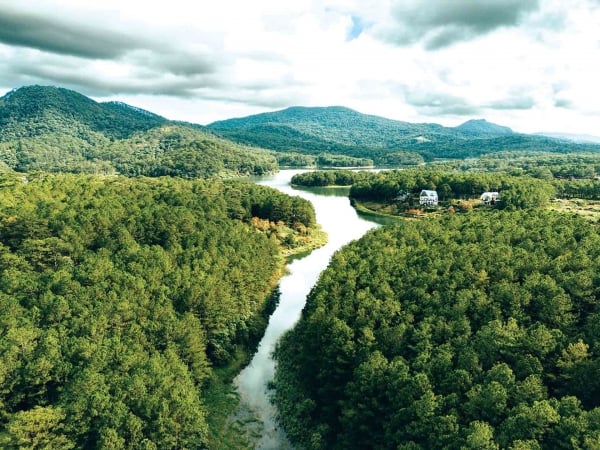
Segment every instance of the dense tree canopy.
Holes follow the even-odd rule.
[[[261,174],[275,170],[278,166],[275,157],[267,151],[240,145],[218,137],[201,126],[173,122],[149,112],[119,102],[99,103],[76,92],[60,88],[37,86],[29,86],[11,92],[0,99],[0,161],[15,170],[22,172],[41,170],[56,172],[72,172],[156,176],[167,175],[188,178],[224,176],[247,174]]]
[[[319,154],[316,158],[316,162],[317,166],[324,167],[366,167],[373,166],[373,160],[368,158],[359,158],[342,155],[323,154]]]
[[[277,235],[254,227],[255,220],[307,227],[314,224],[314,213],[308,202],[253,184],[137,178],[37,174],[23,177],[7,174],[0,177],[0,448],[156,448],[160,449],[207,448],[209,431],[203,393],[214,366],[230,363],[239,348],[246,348],[256,342],[267,323],[263,313],[282,266]]]
[[[418,164],[424,160],[432,161],[438,158],[466,159],[508,150],[565,153],[598,151],[600,146],[593,144],[579,144],[538,135],[529,135],[514,133],[509,129],[481,120],[469,121],[457,127],[444,127],[438,124],[426,123],[408,123],[360,113],[344,107],[334,106],[330,107],[291,107],[284,110],[225,120],[210,124],[209,128],[235,141],[283,152],[293,151],[298,153],[313,154],[325,152],[372,159],[376,165],[395,165]]]
[[[314,171],[297,174],[292,177],[291,184],[294,185],[311,187],[328,186],[347,186],[369,177],[369,173],[361,171],[357,172],[346,170],[328,170],[324,171]]]
[[[477,171],[504,172],[514,174],[526,173],[535,177],[546,179],[554,178],[563,179],[588,179],[593,178],[600,174],[600,153],[562,154],[538,152],[512,152],[506,151],[482,156],[481,158],[445,163],[445,165],[470,171]]]
[[[424,189],[437,190],[441,200],[479,198],[482,193],[488,191],[500,191],[502,200],[497,206],[507,209],[521,209],[546,205],[557,193],[574,195],[586,192],[588,199],[600,194],[600,183],[592,181],[580,182],[558,181],[552,182],[525,175],[516,176],[499,173],[476,173],[432,167],[376,172],[324,171],[311,172],[295,175],[292,179],[292,183],[305,186],[351,185],[350,198],[356,200],[381,202],[388,203],[397,201],[399,197],[406,197],[404,201],[408,203]]]
[[[129,176],[175,176],[185,178],[229,177],[233,175],[263,174],[277,169],[276,159],[268,152],[238,145],[197,129],[179,125],[168,125],[137,133],[125,139],[110,139],[95,131],[82,138],[60,119],[56,119],[59,131],[51,131],[38,135],[0,142],[0,159],[13,169],[24,172],[36,170],[111,174],[118,173]]]
[[[360,177],[352,186],[349,197],[359,200],[392,201],[401,193],[417,194],[424,189],[437,190],[442,200],[479,198],[482,193],[488,191],[500,191],[502,198],[501,206],[508,209],[520,209],[539,206],[547,203],[556,193],[555,187],[549,182],[528,176],[515,176],[498,173],[474,173],[458,171],[451,171],[433,168],[399,170],[368,174]]]
[[[597,448],[600,444],[600,320],[599,292],[600,246],[598,226],[577,217],[531,210],[527,211],[446,216],[438,220],[414,221],[376,230],[337,253],[311,293],[299,324],[284,337],[277,350],[276,401],[284,428],[295,441],[310,449],[402,449]]]

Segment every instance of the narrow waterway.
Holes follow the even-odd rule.
[[[328,243],[323,247],[312,252],[308,256],[295,260],[288,264],[289,273],[281,279],[279,286],[281,294],[279,304],[271,317],[265,333],[251,362],[236,378],[234,382],[239,392],[243,409],[259,419],[258,429],[254,432],[260,436],[256,449],[276,449],[280,450],[292,448],[286,438],[282,430],[278,428],[275,420],[276,412],[269,399],[268,383],[274,378],[275,364],[271,356],[276,343],[283,333],[292,327],[299,318],[308,293],[317,280],[320,273],[326,268],[333,253],[347,243],[358,238],[377,225],[358,216],[347,198],[347,191],[332,189],[294,190],[289,183],[292,176],[303,171],[285,170],[274,175],[260,179],[258,183],[270,186],[290,195],[298,195],[312,202],[316,212],[317,221],[329,237]]]

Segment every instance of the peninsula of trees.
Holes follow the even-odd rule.
[[[6,174],[0,177],[0,448],[144,448],[148,449],[217,448],[211,416],[206,393],[219,381],[213,367],[239,367],[240,354],[251,349],[262,335],[272,305],[269,301],[283,266],[281,247],[293,245],[294,238],[284,228],[303,236],[316,224],[311,203],[262,186],[239,182],[60,175],[42,173],[23,175]]]

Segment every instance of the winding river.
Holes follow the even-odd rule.
[[[277,426],[275,408],[270,403],[268,385],[274,376],[275,364],[271,356],[276,343],[280,336],[293,326],[299,318],[307,296],[310,290],[316,282],[320,273],[326,268],[333,253],[347,243],[360,237],[378,224],[359,217],[347,198],[347,190],[329,189],[300,190],[292,188],[289,183],[292,176],[303,171],[295,170],[284,170],[272,176],[260,178],[257,182],[277,189],[287,194],[300,196],[312,202],[316,212],[317,221],[328,235],[328,243],[303,258],[294,260],[287,265],[289,273],[281,279],[279,286],[281,294],[279,304],[271,317],[265,333],[251,362],[234,380],[244,411],[259,419],[258,428],[254,432],[258,441],[256,449],[292,449],[283,432]]]

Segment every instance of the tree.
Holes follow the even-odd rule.
[[[10,449],[68,449],[75,448],[75,443],[63,434],[64,428],[65,413],[59,408],[37,406],[30,410],[18,412],[10,416],[9,421],[4,432],[0,434],[0,442],[3,448]]]

